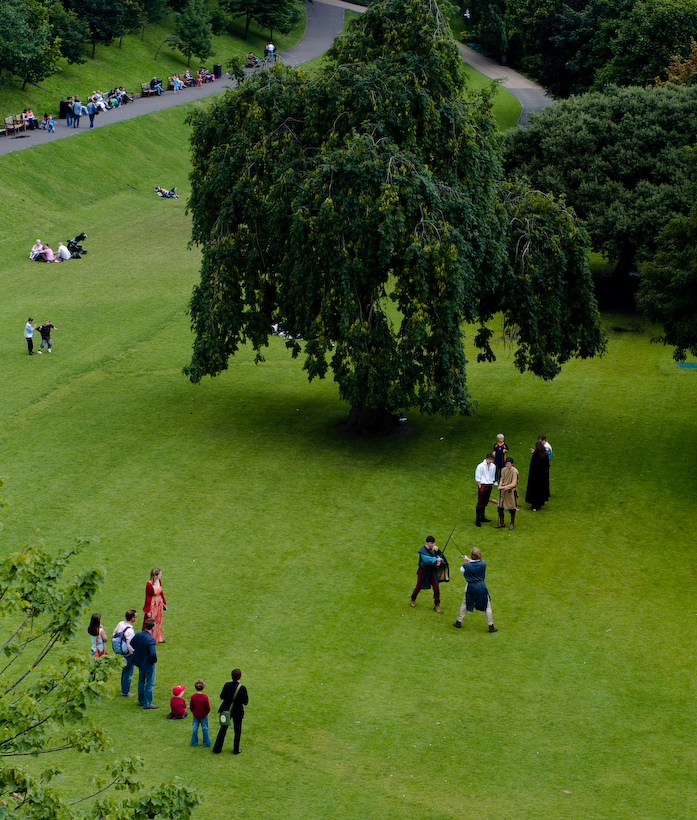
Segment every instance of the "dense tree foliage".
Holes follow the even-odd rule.
[[[546,337],[534,328],[546,320],[537,289],[521,310],[515,303],[517,276],[509,276],[508,205],[501,200],[502,173],[498,134],[490,115],[490,97],[466,91],[464,72],[448,26],[436,3],[425,0],[374,3],[329,53],[330,63],[316,79],[284,67],[252,76],[207,112],[194,114],[192,191],[193,239],[204,250],[200,283],[189,305],[196,336],[191,364],[184,370],[193,381],[221,372],[242,343],[249,341],[258,352],[267,344],[273,322],[282,322],[293,355],[299,355],[303,338],[306,371],[311,380],[332,370],[342,399],[351,406],[351,417],[361,428],[397,409],[412,405],[427,413],[467,413],[472,407],[466,390],[463,323],[486,320],[503,308],[521,328],[518,365],[550,379],[568,355],[591,355],[601,347],[597,328],[590,327],[587,339],[574,338],[577,325]],[[476,337],[486,359],[492,357],[485,328]]]
[[[187,66],[190,65],[192,55],[203,61],[212,54],[212,30],[205,3],[201,0],[188,0],[182,12],[176,14],[176,33],[182,44],[178,46],[187,58]]]
[[[32,774],[15,759],[67,749],[88,752],[109,748],[108,736],[88,715],[109,691],[108,679],[115,674],[119,664],[115,657],[90,658],[71,649],[79,627],[105,577],[105,570],[97,564],[64,582],[69,560],[80,548],[75,548],[53,555],[40,544],[23,545],[20,551],[0,561],[0,616],[6,636],[1,645],[3,661],[0,671],[0,820],[99,820],[120,817],[159,817],[171,820],[188,820],[200,797],[177,779],[144,792],[134,775],[143,762],[136,758],[113,764],[96,787],[97,798],[88,810],[79,805],[83,801],[69,802],[52,783],[61,774],[54,766]],[[118,791],[105,793],[111,785]]]
[[[22,78],[24,82],[38,82],[55,72],[61,55],[58,40],[54,33],[50,22],[47,8],[37,0],[0,0],[0,68],[8,71]]]
[[[697,141],[697,89],[671,86],[664,88],[608,88],[604,94],[592,93],[557,102],[532,118],[528,127],[511,132],[507,139],[507,166],[509,170],[527,176],[535,187],[556,194],[564,194],[577,213],[587,221],[594,248],[617,262],[617,275],[629,274],[634,265],[637,252],[652,253],[661,228],[676,216],[687,213],[695,196],[689,172],[689,146]]]
[[[88,24],[72,10],[68,10],[59,2],[54,2],[50,8],[50,13],[54,35],[60,39],[60,47],[62,56],[66,58],[69,64],[80,64],[86,62],[84,55],[84,46],[89,38],[90,33]]]
[[[697,0],[541,0],[474,0],[473,28],[475,37],[492,57],[499,58],[501,43],[506,42],[509,60],[530,72],[557,97],[566,97],[593,89],[601,90],[608,84],[623,85],[647,85],[659,74],[665,80],[665,68],[674,55],[684,59],[690,52],[689,38],[697,32]]]
[[[663,229],[659,238],[657,253],[651,262],[643,264],[637,301],[640,309],[650,320],[663,325],[664,335],[658,340],[674,347],[674,357],[676,361],[684,361],[688,352],[697,357],[697,206],[693,206],[688,216],[676,218]]]
[[[126,15],[127,9],[125,0],[71,0],[72,10],[88,24],[92,46],[92,59],[95,54],[96,44],[108,45],[122,36],[126,31],[124,20]]]

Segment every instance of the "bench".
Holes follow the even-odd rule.
[[[149,82],[141,84],[141,97],[148,97],[156,93],[150,86]]]

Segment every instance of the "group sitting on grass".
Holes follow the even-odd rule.
[[[38,238],[31,250],[29,258],[34,261],[51,262],[58,262],[70,260],[72,255],[66,246],[61,242],[58,243],[58,248],[55,253],[48,243],[44,244]]]
[[[157,185],[154,189],[158,197],[167,198],[178,198],[176,185],[170,191]]]

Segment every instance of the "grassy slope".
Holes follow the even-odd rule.
[[[173,16],[169,15],[160,25],[147,25],[143,41],[140,34],[125,36],[120,49],[117,41],[110,47],[97,46],[94,60],[91,59],[91,45],[85,46],[86,64],[70,65],[63,59],[60,71],[43,81],[40,88],[29,86],[22,90],[20,81],[16,77],[9,80],[4,75],[0,93],[0,112],[15,114],[30,106],[39,117],[45,110],[58,114],[59,101],[77,93],[84,99],[98,89],[105,92],[116,86],[125,85],[129,91],[139,93],[141,83],[150,80],[155,73],[159,77],[168,77],[174,72],[183,73],[187,66],[187,58],[179,51],[172,51],[169,46],[163,46],[155,62],[154,58],[166,37],[174,32]],[[204,62],[209,67],[216,63],[224,65],[235,55],[243,55],[252,50],[260,56],[263,52],[263,47],[268,38],[268,29],[262,29],[255,23],[251,23],[248,40],[244,41],[244,18],[239,18],[235,33],[212,37],[214,55]],[[303,17],[295,28],[287,35],[274,33],[274,40],[279,52],[296,43],[305,31],[304,8]],[[193,56],[190,65],[197,70],[200,64]]]
[[[688,706],[694,698],[693,594],[696,569],[684,500],[669,506],[666,493],[687,470],[696,438],[695,373],[676,368],[667,350],[649,343],[652,328],[611,333],[607,357],[571,364],[551,384],[517,374],[501,342],[495,365],[470,365],[470,388],[482,404],[475,419],[409,418],[410,437],[382,442],[347,441],[332,426],[346,414],[331,382],[307,384],[299,365],[275,338],[261,367],[244,350],[221,377],[193,387],[180,374],[191,343],[184,307],[196,278],[197,252],[187,250],[185,111],[182,107],[0,158],[0,182],[9,193],[2,242],[0,446],[11,509],[4,519],[3,550],[11,551],[37,524],[52,545],[69,544],[75,534],[100,535],[101,543],[82,559],[105,561],[110,575],[97,604],[109,629],[129,606],[140,607],[149,568],[161,565],[169,604],[155,699],[165,705],[172,685],[205,677],[213,703],[232,666],[241,665],[251,695],[240,758],[188,747],[188,723],[172,723],[117,696],[95,714],[113,735],[116,755],[143,754],[148,783],[179,773],[206,793],[199,819],[263,818],[459,818],[473,813],[488,820],[661,819],[694,817],[695,748]],[[474,467],[502,430],[526,481],[529,444],[544,431],[553,445],[552,498],[542,513],[520,512],[515,532],[473,528]],[[452,630],[462,591],[452,545],[453,581],[443,592],[443,616],[434,614],[426,593],[409,609],[418,546],[429,531],[443,543],[454,524],[458,547],[480,546],[487,560],[498,635],[488,635],[480,612]],[[64,265],[41,265],[25,260],[35,238],[62,240],[84,228],[89,255]],[[28,314],[57,324],[53,354],[28,358],[21,332]],[[67,787],[99,768],[99,757],[66,756]],[[158,200],[150,189],[161,177],[179,183],[182,200]],[[64,181],[77,166],[83,181],[78,192]],[[609,328],[625,320],[607,316]],[[120,174],[109,173],[117,156]]]

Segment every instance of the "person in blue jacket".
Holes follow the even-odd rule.
[[[411,606],[416,607],[416,598],[422,589],[433,588],[434,602],[434,610],[440,613],[440,575],[442,566],[447,578],[447,562],[444,555],[435,544],[434,536],[427,536],[425,545],[418,550],[419,562],[417,573],[417,583],[411,595]]]
[[[146,709],[156,709],[160,706],[152,704],[153,692],[156,676],[156,665],[157,661],[156,642],[151,632],[155,626],[154,618],[148,618],[144,624],[144,629],[136,634],[131,641],[131,645],[134,650],[133,664],[139,669],[138,690],[138,699],[139,705]]]

